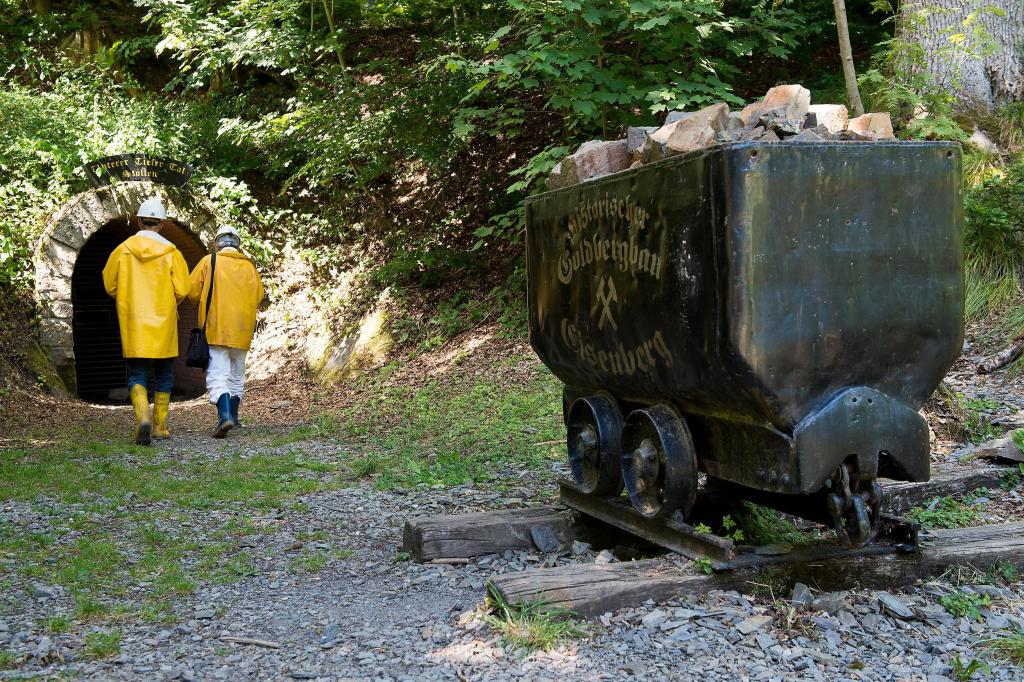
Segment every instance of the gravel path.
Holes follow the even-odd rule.
[[[192,593],[172,600],[173,619],[151,623],[129,614],[95,622],[76,620],[68,633],[53,632],[47,619],[75,611],[70,593],[58,585],[38,583],[0,555],[0,576],[6,592],[0,600],[0,650],[13,654],[17,667],[0,678],[65,675],[89,679],[326,679],[622,679],[789,680],[953,680],[955,661],[986,660],[992,670],[973,679],[1020,680],[1024,673],[984,649],[984,640],[1024,629],[1021,585],[968,583],[965,588],[987,602],[975,620],[951,617],[936,600],[955,591],[951,583],[932,583],[895,596],[909,609],[901,620],[882,608],[876,592],[817,595],[816,611],[780,600],[713,592],[693,602],[644,605],[607,615],[591,625],[591,637],[527,655],[510,649],[480,617],[484,583],[491,574],[548,564],[595,560],[593,551],[577,556],[518,552],[480,558],[466,566],[416,565],[398,555],[403,521],[413,515],[521,506],[551,501],[550,474],[505,471],[488,489],[472,487],[381,492],[366,481],[300,496],[288,509],[256,510],[242,503],[212,510],[191,509],[158,516],[158,524],[204,545],[224,541],[216,532],[234,520],[239,529],[216,566],[230,566],[240,556],[247,568],[230,581],[200,580]],[[58,533],[78,514],[91,514],[92,521],[121,533],[125,511],[158,511],[163,503],[139,504],[133,499],[60,505],[43,498],[24,502],[7,501],[0,509],[0,526],[28,533]],[[327,462],[337,457],[339,445],[312,441],[272,449],[251,428],[222,444],[197,437],[179,437],[160,447],[155,459],[210,462],[249,447]],[[114,629],[122,633],[118,651],[100,659],[89,649],[90,638]],[[147,584],[129,585],[124,600],[142,607]],[[74,530],[60,541],[74,542]]]

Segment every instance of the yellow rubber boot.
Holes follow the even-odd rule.
[[[153,415],[153,439],[160,440],[168,439],[170,435],[167,423],[169,405],[171,397],[170,393],[166,393],[156,392],[154,396]]]
[[[151,425],[149,413],[149,406],[147,392],[146,388],[139,384],[135,384],[131,387],[130,396],[134,411],[136,423],[135,434],[135,443],[141,445],[150,445],[151,441]]]

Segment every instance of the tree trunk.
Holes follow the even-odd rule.
[[[859,92],[849,35],[845,0],[833,0],[841,58],[848,97],[854,116],[860,116],[865,113]]]
[[[988,111],[1000,104],[1024,98],[1024,5],[1020,0],[916,0],[902,3],[898,33],[899,39],[919,44],[923,50],[925,68],[938,88],[951,92],[957,99],[956,108],[960,110],[982,109]],[[961,36],[966,39],[965,48],[954,47],[951,36]]]
[[[326,0],[322,0],[323,7],[325,11],[328,26],[335,49],[339,64],[342,69],[347,68],[343,53],[343,49],[338,40],[335,25],[333,19],[333,8],[329,8]]]

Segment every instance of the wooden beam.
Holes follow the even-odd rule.
[[[466,558],[513,550],[535,549],[530,530],[536,527],[548,527],[565,547],[569,547],[575,537],[571,519],[572,512],[563,508],[543,507],[520,508],[513,509],[442,516],[419,517],[407,521],[403,533],[403,550],[409,552],[416,561],[423,562],[437,559]]]
[[[468,558],[510,550],[529,550],[535,548],[529,531],[536,525],[549,525],[564,546],[569,547],[574,539],[581,539],[600,547],[611,547],[626,540],[611,527],[593,523],[585,516],[575,523],[570,522],[571,512],[562,507],[533,507],[524,509],[490,511],[455,515],[420,517],[408,521],[405,526],[403,549],[411,554],[416,561],[430,561],[435,559]],[[930,481],[923,483],[883,482],[886,501],[883,508],[889,514],[899,514],[934,497],[967,493],[981,487],[996,487],[1006,467],[978,467],[936,468]],[[671,521],[664,524],[654,541],[676,551],[700,545],[701,537],[693,534],[693,529]],[[636,530],[659,524],[632,514],[624,498],[617,507],[602,511],[588,507],[584,511],[603,521],[615,522],[615,517],[630,516],[638,518]],[[716,562],[727,560],[732,553],[731,546],[723,545],[706,553]],[[646,537],[651,537],[651,533],[641,533]]]
[[[936,468],[929,481],[920,483],[894,482],[883,481],[882,485],[884,501],[883,510],[890,514],[898,515],[933,498],[970,493],[979,488],[995,488],[1001,484],[1001,478],[1008,469],[1004,466],[972,466],[968,467],[952,467]]]
[[[756,584],[770,584],[787,591],[797,580],[827,591],[857,587],[888,589],[916,579],[935,576],[956,565],[972,565],[980,569],[1005,562],[1024,570],[1024,522],[960,529],[935,530],[920,551],[907,554],[854,554],[834,551],[817,556],[796,553],[783,557],[767,557],[766,561],[791,560],[787,563],[756,566],[710,576],[689,574],[662,559],[602,565],[584,564],[534,569],[494,576],[487,587],[511,604],[543,602],[568,609],[582,616],[592,617],[651,599],[662,601],[715,589],[750,589]]]

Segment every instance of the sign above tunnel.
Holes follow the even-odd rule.
[[[107,157],[84,164],[83,168],[88,178],[94,187],[98,188],[128,181],[147,181],[177,187],[184,187],[188,182],[192,174],[192,167],[186,163],[170,159],[139,154],[127,154]]]

